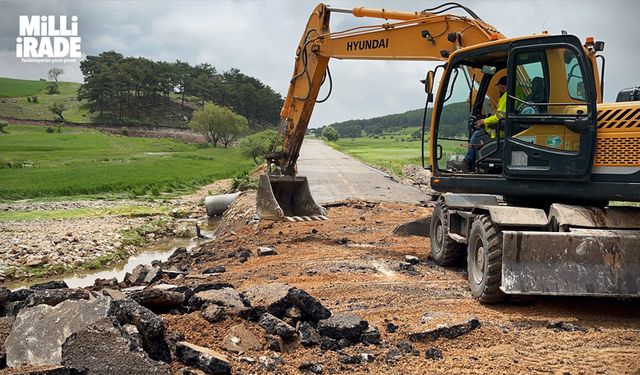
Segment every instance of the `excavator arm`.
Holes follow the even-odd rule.
[[[294,71],[281,113],[281,122],[273,152],[266,155],[270,173],[261,176],[258,188],[257,208],[261,217],[274,219],[293,218],[323,218],[326,211],[313,200],[305,177],[296,176],[296,162],[321,87],[328,80],[331,84],[331,77],[328,65],[330,59],[445,61],[452,52],[458,49],[506,38],[492,26],[484,22],[470,10],[455,3],[447,3],[437,7],[418,12],[404,12],[364,8],[345,9],[333,8],[320,4],[313,10],[296,51]],[[347,13],[357,17],[385,19],[385,23],[356,27],[342,31],[330,32],[330,13]],[[442,13],[455,8],[460,8],[468,12],[468,17]]]
[[[296,52],[294,72],[281,113],[281,127],[275,153],[271,160],[287,175],[295,175],[295,165],[320,88],[327,78],[329,59],[389,60],[446,61],[450,53],[461,48],[504,38],[494,27],[483,22],[471,11],[465,8],[470,13],[470,17],[436,13],[427,11],[417,12],[403,12],[364,8],[344,9],[331,8],[320,3],[313,11]],[[329,23],[331,13],[349,13],[357,17],[379,18],[397,21],[354,28],[336,32],[330,32]]]

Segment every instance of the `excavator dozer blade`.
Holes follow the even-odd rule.
[[[258,215],[263,219],[276,220],[302,221],[311,220],[327,220],[325,208],[317,204],[312,197],[306,177],[300,176],[277,176],[262,174],[259,179],[256,202]]]
[[[502,289],[505,293],[514,294],[569,295],[580,296],[611,296],[640,297],[640,232],[635,230],[580,229],[563,232],[503,231]]]

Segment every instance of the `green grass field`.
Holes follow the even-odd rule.
[[[46,127],[9,125],[7,134],[0,134],[0,200],[87,195],[124,196],[159,196],[163,193],[177,193],[195,188],[218,179],[227,178],[250,170],[254,166],[251,161],[240,156],[240,152],[237,148],[223,149],[182,143],[169,139],[149,139],[107,135],[93,130],[62,127],[62,133],[47,133]]]
[[[378,138],[361,137],[355,138],[342,138],[334,143],[329,143],[331,146],[367,164],[392,173],[397,175],[401,175],[403,166],[408,164],[415,165],[421,165],[421,150],[420,141],[408,141],[406,134],[412,134],[408,131],[404,131],[397,134],[385,135]],[[463,141],[444,141],[443,148],[444,157],[447,158],[453,154],[459,153],[464,154],[465,150],[462,146]],[[426,162],[428,164],[429,147],[428,142],[425,145],[425,154]],[[406,141],[399,141],[402,139]]]
[[[0,77],[0,97],[24,97],[34,95],[38,93],[46,86],[47,82],[43,81],[20,80],[18,79],[6,78]]]
[[[23,80],[0,77],[0,115],[21,119],[40,120],[52,120],[58,116],[49,111],[49,106],[54,102],[63,102],[67,108],[63,115],[66,121],[78,123],[120,123],[117,119],[110,117],[100,118],[98,113],[91,113],[85,101],[78,101],[77,94],[80,84],[72,82],[58,82],[60,93],[49,95],[46,87],[49,82],[43,81]],[[136,119],[133,123],[140,123],[161,126],[186,127],[186,123],[180,119],[180,97],[176,94],[172,94],[168,105],[164,105],[157,109],[150,109],[142,118]],[[189,112],[198,106],[193,98],[188,98],[185,105]],[[34,96],[37,97],[37,103],[30,101]]]

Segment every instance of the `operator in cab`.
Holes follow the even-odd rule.
[[[506,112],[506,105],[507,77],[503,76],[499,80],[496,85],[498,88],[500,96],[495,114],[486,118],[477,120],[474,125],[477,130],[474,131],[469,141],[468,150],[462,162],[462,170],[465,174],[475,170],[475,165],[477,150],[489,141],[496,138],[496,130],[500,122],[504,120]]]

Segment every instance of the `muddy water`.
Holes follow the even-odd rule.
[[[162,262],[166,261],[175,250],[180,247],[185,247],[189,251],[196,247],[202,242],[213,236],[213,231],[218,226],[219,219],[209,219],[209,221],[204,222],[199,222],[201,229],[201,234],[207,238],[202,239],[194,238],[190,239],[184,238],[166,238],[141,246],[136,254],[128,258],[127,260],[105,269],[95,270],[85,270],[76,272],[71,275],[61,276],[54,276],[46,278],[27,280],[5,283],[3,286],[13,290],[21,288],[25,288],[35,284],[56,280],[64,280],[70,288],[85,287],[93,285],[96,279],[110,279],[115,277],[118,281],[122,281],[126,273],[131,271],[137,266],[143,264],[151,264],[152,261],[157,260]]]

